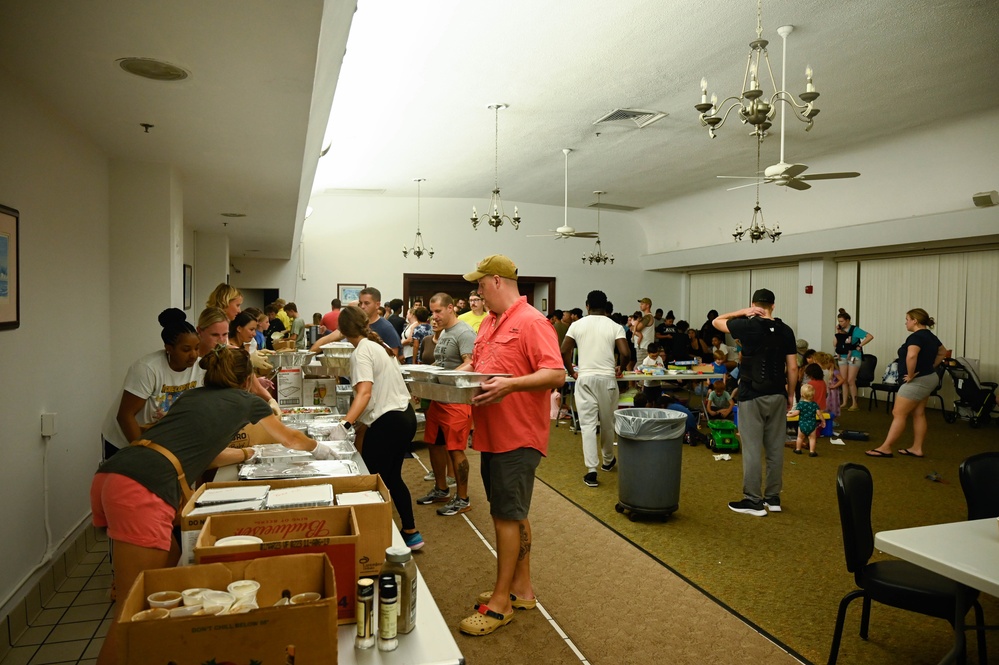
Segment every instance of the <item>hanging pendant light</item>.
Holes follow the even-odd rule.
[[[500,195],[500,189],[498,183],[498,116],[499,110],[508,108],[509,104],[489,104],[488,109],[494,110],[495,118],[495,138],[494,169],[495,177],[493,190],[487,213],[480,216],[473,205],[471,220],[473,229],[477,229],[478,225],[483,222],[487,222],[496,231],[506,221],[510,222],[515,230],[519,229],[520,219],[518,208],[514,206],[514,214],[512,218],[504,213],[503,205]]]
[[[423,178],[418,178],[413,180],[418,184],[417,217],[417,229],[413,247],[409,248],[404,244],[402,252],[404,257],[408,257],[411,252],[417,259],[421,258],[424,254],[428,254],[428,258],[432,259],[434,255],[434,250],[432,246],[428,248],[425,246],[420,227],[421,183],[426,180]]]
[[[604,253],[602,249],[600,237],[600,196],[607,192],[601,191],[592,192],[597,196],[597,201],[596,205],[597,213],[597,237],[594,249],[588,254],[584,254],[582,258],[583,263],[602,265],[610,264],[614,264],[614,256]]]

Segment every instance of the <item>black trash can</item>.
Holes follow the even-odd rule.
[[[615,411],[615,429],[618,439],[619,502],[615,507],[618,513],[626,513],[632,521],[639,515],[657,516],[664,519],[678,509],[683,441],[686,424],[686,414],[672,410],[648,408],[630,408]]]

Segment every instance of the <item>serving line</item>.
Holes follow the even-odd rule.
[[[973,589],[999,598],[999,524],[995,518],[984,519],[916,527],[880,532],[875,535],[875,548],[958,582],[958,590],[954,623],[954,645],[941,661],[941,665],[956,662],[958,654],[965,650],[965,616],[973,603]]]

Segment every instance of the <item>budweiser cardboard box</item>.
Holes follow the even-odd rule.
[[[140,574],[122,602],[122,621],[119,625],[118,664],[123,665],[148,665],[152,663],[173,663],[177,665],[201,665],[207,662],[258,663],[288,663],[290,651],[298,663],[336,663],[338,658],[336,607],[337,590],[333,567],[327,557],[321,554],[303,554],[187,567],[149,570]],[[174,618],[133,622],[130,617],[148,607],[146,599],[149,594],[160,591],[205,587],[224,591],[230,582],[243,579],[257,580],[261,585],[256,598],[260,608],[244,614]],[[285,589],[294,594],[311,591],[322,594],[322,599],[312,603],[274,607]]]
[[[180,521],[182,553],[179,565],[188,565],[194,562],[194,550],[199,534],[207,519],[206,515],[191,516],[190,512],[195,509],[197,501],[205,489],[254,485],[268,485],[272,488],[279,488],[332,483],[334,494],[375,490],[382,496],[384,502],[351,506],[355,509],[358,532],[356,555],[358,564],[357,576],[377,576],[384,561],[385,549],[391,545],[393,524],[391,498],[388,490],[379,475],[355,476],[314,478],[290,480],[215,482],[204,484],[196,490],[190,501],[182,508]],[[271,510],[245,513],[267,519],[280,512]]]
[[[280,407],[296,407],[304,405],[303,398],[303,379],[302,370],[296,367],[292,368],[285,367],[278,370],[276,380],[276,384],[277,400]]]
[[[208,517],[195,544],[195,564],[220,563],[292,554],[326,554],[332,563],[339,595],[336,600],[338,623],[354,623],[356,606],[357,558],[358,527],[352,506],[345,506],[272,511],[259,511],[214,515]],[[216,543],[223,538],[242,535],[259,537],[263,543],[220,546]]]

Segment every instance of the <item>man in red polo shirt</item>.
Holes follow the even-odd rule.
[[[517,267],[507,256],[493,255],[481,260],[474,271],[463,276],[467,281],[474,282],[489,311],[482,323],[474,347],[471,366],[477,372],[506,374],[510,377],[495,377],[482,384],[483,391],[473,401],[474,434],[472,447],[481,453],[481,474],[496,532],[497,576],[494,588],[479,595],[475,614],[461,621],[460,631],[475,635],[485,635],[510,622],[514,608],[529,609],[537,606],[530,575],[531,528],[528,518],[536,467],[547,451],[549,432],[550,391],[564,385],[565,373],[554,328],[541,312],[530,306],[517,289]]]

